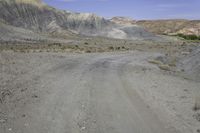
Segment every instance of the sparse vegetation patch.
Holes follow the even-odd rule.
[[[180,37],[186,40],[200,40],[200,36],[192,35],[188,35],[180,34],[176,34],[178,35],[174,35]]]

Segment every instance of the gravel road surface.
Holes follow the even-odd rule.
[[[148,59],[158,56],[160,54],[140,52],[117,53],[67,55],[63,54],[54,54],[48,55],[47,53],[31,54],[27,56],[21,54],[13,56],[12,54],[5,53],[1,53],[1,60],[5,61],[10,60],[15,61],[12,66],[14,68],[4,68],[9,72],[24,69],[22,73],[8,83],[3,84],[6,89],[13,85],[18,86],[17,90],[12,92],[16,94],[3,104],[0,111],[5,113],[5,119],[2,118],[0,130],[1,133],[178,133],[182,132],[189,133],[197,130],[198,124],[192,117],[192,99],[194,90],[199,88],[199,83],[186,80],[179,77],[173,76],[169,73],[162,71],[155,65],[148,63]],[[10,79],[8,72],[0,72],[5,78]],[[14,59],[11,59],[12,55]]]

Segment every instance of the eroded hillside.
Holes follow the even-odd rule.
[[[31,30],[35,32],[53,34],[65,35],[69,33],[73,33],[91,36],[98,36],[115,38],[124,39],[140,39],[138,40],[145,39],[156,39],[156,36],[146,31],[140,26],[127,26],[116,24],[102,17],[100,17],[94,14],[86,13],[78,13],[60,10],[58,10],[45,4],[39,0],[0,0],[0,21],[5,24],[26,29]]]
[[[121,17],[115,17],[110,20],[113,22],[118,23],[126,25],[131,25],[129,24],[135,25],[139,25],[143,27],[150,32],[157,34],[178,34],[191,35],[195,35],[200,36],[200,21],[198,20],[191,20],[179,19],[175,19],[157,20],[141,20],[137,21],[129,18]]]

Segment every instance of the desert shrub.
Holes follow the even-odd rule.
[[[91,53],[93,51],[89,50],[86,50],[86,53]]]
[[[124,49],[128,50],[131,49],[127,47]]]
[[[74,46],[77,48],[79,48],[79,46],[77,45]]]
[[[122,47],[117,47],[117,50],[120,50],[121,48]]]
[[[49,46],[47,47],[57,46],[61,47],[63,45],[60,43],[52,43],[47,45]]]
[[[109,47],[110,50],[114,50],[114,47],[112,46]]]
[[[192,35],[188,35],[180,34],[175,35],[178,36],[187,40],[200,40],[200,36]]]
[[[26,51],[24,49],[20,49],[20,51],[21,53],[25,53]]]
[[[62,50],[64,51],[66,48],[65,46],[62,46],[61,49]]]

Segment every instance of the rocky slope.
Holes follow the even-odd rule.
[[[152,34],[146,31],[142,28],[138,26],[132,25],[127,26],[116,24],[102,17],[100,17],[94,14],[84,13],[77,13],[59,10],[56,9],[47,5],[40,0],[0,0],[0,21],[5,24],[30,30],[35,32],[51,34],[57,34],[57,33],[65,35],[71,32],[91,36],[99,36],[115,38],[124,39],[155,39],[156,37]]]
[[[138,25],[143,27],[150,32],[158,34],[177,34],[179,33],[187,35],[195,35],[200,36],[200,20],[191,20],[193,21],[180,19],[164,20],[144,20],[138,21],[129,19],[122,17],[115,17],[111,19],[112,22],[119,23],[125,25],[130,25],[130,24],[134,25]]]
[[[194,50],[187,56],[182,58],[178,63],[178,68],[182,71],[183,71],[186,77],[189,78],[193,79],[197,81],[200,81],[200,47],[196,47],[198,48],[194,48],[196,49]]]

